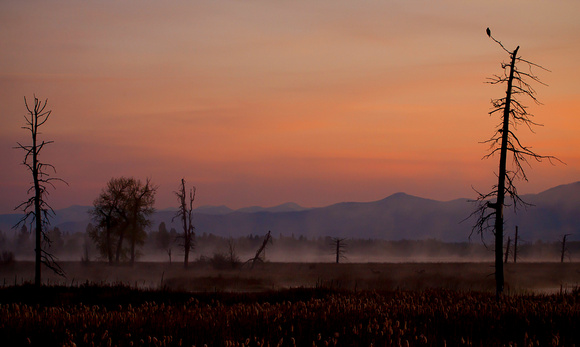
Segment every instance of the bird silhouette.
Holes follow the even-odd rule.
[[[488,29],[487,27],[486,32],[489,37],[491,37],[491,32],[489,28]]]

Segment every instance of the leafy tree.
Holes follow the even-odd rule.
[[[93,208],[89,211],[96,226],[88,231],[91,238],[95,243],[99,252],[104,257],[112,264],[114,260],[114,244],[119,230],[122,226],[122,217],[119,212],[124,210],[127,199],[129,182],[128,178],[121,177],[119,178],[112,178],[107,184],[107,186],[93,203]]]
[[[481,234],[482,239],[485,232],[491,231],[495,238],[495,269],[496,295],[498,299],[503,292],[504,286],[503,253],[504,221],[504,206],[512,206],[515,212],[520,205],[529,206],[520,198],[515,183],[518,179],[528,181],[523,165],[529,164],[528,160],[532,159],[540,162],[545,159],[551,161],[556,157],[539,155],[530,148],[521,143],[516,133],[518,125],[524,125],[531,130],[533,126],[541,125],[532,120],[533,115],[528,112],[528,107],[521,103],[521,97],[527,97],[536,103],[540,104],[536,97],[536,92],[530,83],[535,82],[543,84],[532,71],[533,68],[546,69],[518,56],[519,46],[512,51],[507,50],[502,43],[494,38],[488,28],[487,35],[503,49],[509,55],[510,63],[502,63],[503,74],[492,77],[488,83],[493,84],[506,84],[505,96],[491,101],[492,105],[491,116],[499,114],[500,120],[493,135],[483,143],[490,144],[490,151],[484,156],[485,160],[499,153],[499,170],[497,174],[498,182],[488,193],[478,193],[478,207],[473,214],[479,218],[471,231]],[[512,167],[508,168],[508,155],[511,156]],[[523,64],[527,68],[522,70],[518,64]],[[506,203],[506,196],[510,199]],[[495,198],[495,202],[489,201]]]
[[[146,237],[145,228],[151,224],[148,218],[154,211],[154,197],[157,187],[153,185],[149,179],[144,183],[134,178],[119,177],[111,179],[95,201],[90,212],[96,225],[93,229],[89,231],[89,235],[96,245],[100,253],[111,263],[116,262],[129,257],[133,263],[138,255],[136,247],[143,244]],[[127,241],[129,246],[124,246]]]
[[[145,228],[150,227],[151,221],[147,218],[154,213],[154,197],[157,187],[152,185],[149,178],[143,186],[140,181],[136,181],[132,184],[129,197],[130,201],[128,214],[125,220],[128,226],[128,237],[130,244],[130,260],[133,264],[138,254],[135,246],[142,246],[147,236]]]
[[[66,182],[60,178],[52,177],[49,171],[56,172],[55,166],[42,162],[39,157],[45,146],[54,142],[39,140],[40,129],[48,120],[52,111],[46,109],[48,100],[42,102],[34,95],[34,105],[29,106],[25,96],[24,101],[28,114],[24,116],[26,125],[21,128],[30,131],[32,144],[28,145],[18,144],[17,148],[26,152],[22,163],[32,175],[32,185],[27,192],[31,195],[29,199],[18,205],[15,209],[24,211],[24,216],[14,227],[24,225],[29,219],[34,224],[35,242],[35,287],[41,287],[41,264],[45,265],[59,275],[64,276],[64,270],[57,264],[53,255],[45,250],[43,243],[49,247],[51,242],[46,230],[50,224],[50,218],[54,216],[54,210],[47,202],[48,186],[55,188],[53,183],[57,181]]]

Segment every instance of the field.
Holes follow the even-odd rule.
[[[133,265],[110,266],[104,263],[94,262],[87,265],[79,262],[65,262],[61,264],[68,278],[57,277],[48,270],[42,274],[46,284],[74,286],[88,282],[94,284],[121,284],[144,289],[164,289],[194,292],[207,291],[260,291],[302,287],[323,287],[335,289],[364,290],[391,290],[396,289],[417,290],[429,288],[440,288],[460,290],[494,291],[493,263],[346,263],[342,264],[326,263],[262,263],[252,269],[248,266],[235,269],[224,267],[217,268],[206,262],[193,262],[188,269],[184,269],[181,263],[138,262]],[[516,293],[553,293],[580,286],[580,263],[567,263],[505,263],[506,291]],[[0,267],[0,285],[6,286],[30,282],[34,279],[33,262],[17,262],[9,266]]]
[[[17,263],[0,269],[5,286],[0,289],[0,339],[9,345],[128,346],[422,346],[563,346],[580,345],[580,294],[576,287],[580,281],[580,263],[536,263],[506,264],[507,295],[498,303],[493,294],[493,269],[489,263],[315,264],[285,263],[265,263],[253,268],[215,270],[208,264],[195,263],[185,271],[180,264],[138,263],[133,266],[112,267],[104,264],[63,263],[69,277],[65,280],[45,274],[51,285],[39,293],[32,286],[24,284],[32,274],[32,263]]]

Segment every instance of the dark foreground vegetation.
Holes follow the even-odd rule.
[[[301,287],[323,287],[342,290],[421,290],[436,288],[469,291],[490,291],[494,290],[493,263],[419,263],[284,263],[266,262],[252,268],[250,264],[233,266],[222,259],[213,258],[206,261],[195,261],[185,270],[182,263],[138,262],[132,265],[111,266],[103,262],[61,262],[61,266],[68,276],[64,278],[47,271],[42,284],[52,286],[76,286],[80,284],[89,283],[105,286],[123,284],[134,288],[191,292],[260,292]],[[571,290],[580,284],[580,263],[527,263],[505,264],[506,292],[510,294],[539,293],[554,293]],[[17,261],[0,267],[0,287],[21,285],[34,280],[34,262],[23,262]]]
[[[0,340],[4,346],[46,346],[53,345],[76,346],[344,346],[516,346],[569,346],[580,344],[580,294],[577,290],[567,293],[548,295],[513,295],[504,297],[498,303],[493,293],[444,289],[377,291],[347,291],[324,288],[300,288],[254,293],[227,293],[223,292],[191,293],[134,289],[127,286],[95,286],[86,284],[74,287],[66,286],[43,287],[40,292],[31,285],[13,286],[0,289]]]

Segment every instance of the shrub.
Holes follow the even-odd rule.
[[[228,260],[226,255],[222,253],[214,253],[214,254],[210,259],[209,261],[211,266],[216,269],[221,270],[227,269],[230,268],[230,264]]]

